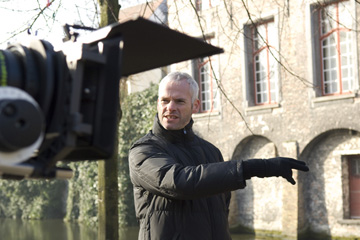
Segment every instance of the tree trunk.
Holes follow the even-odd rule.
[[[119,239],[118,195],[118,147],[116,147],[113,156],[110,158],[105,160],[99,161],[98,174],[98,179],[99,189],[98,196],[99,200],[98,205],[98,215],[99,221],[98,240],[106,240],[108,239],[115,240]],[[118,0],[98,0],[100,6],[101,18],[100,27],[103,27],[118,21],[118,17],[119,9]],[[121,116],[121,109],[119,106],[118,115],[118,123],[120,122]],[[117,130],[116,139],[116,146],[118,146],[118,132]]]
[[[100,27],[104,27],[112,23],[118,22],[118,18],[120,7],[118,3],[118,0],[97,0],[99,1],[101,17],[100,22]]]

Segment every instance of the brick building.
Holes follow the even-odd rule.
[[[296,173],[297,185],[293,186],[281,178],[253,179],[249,180],[245,189],[233,192],[230,216],[231,227],[238,230],[277,235],[299,236],[308,239],[327,239],[331,236],[352,238],[360,237],[360,132],[359,61],[359,38],[358,27],[360,6],[357,1],[279,0],[232,1],[208,0],[181,1],[167,0],[169,27],[195,37],[200,37],[212,44],[224,48],[225,53],[211,58],[196,59],[170,66],[170,70],[182,70],[193,74],[200,84],[201,112],[193,115],[196,132],[220,148],[226,160],[236,157],[244,159],[287,156],[308,162],[310,173]]]

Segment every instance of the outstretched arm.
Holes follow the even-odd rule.
[[[140,186],[153,194],[175,199],[191,199],[205,197],[238,189],[245,187],[245,180],[243,176],[242,165],[242,160],[238,160],[195,165],[185,166],[161,149],[153,145],[144,143],[141,146],[133,147],[130,152],[129,159],[130,174],[132,182],[135,186]]]

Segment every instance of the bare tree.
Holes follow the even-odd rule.
[[[7,20],[0,23],[2,34],[0,40],[0,44],[4,46],[8,43],[18,42],[28,35],[36,36],[49,41],[55,44],[62,42],[62,38],[64,37],[62,27],[65,23],[72,24],[76,24],[96,28],[100,26],[100,10],[97,0],[70,1],[56,0],[43,1],[37,0],[26,1],[12,0],[13,1],[4,0],[0,2],[0,15]]]

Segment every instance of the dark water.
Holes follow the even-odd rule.
[[[97,240],[97,230],[96,228],[74,223],[65,222],[61,220],[30,220],[8,219],[0,219],[0,240],[11,240],[93,240]],[[119,232],[119,240],[137,240],[137,236],[138,228],[134,227],[134,228],[121,229]],[[252,235],[232,235],[233,240],[264,240],[265,238],[256,237]]]
[[[86,240],[97,239],[97,231],[91,228],[77,224],[64,222],[61,220],[28,220],[6,219],[0,219],[0,232],[1,234],[0,239],[9,240]]]

